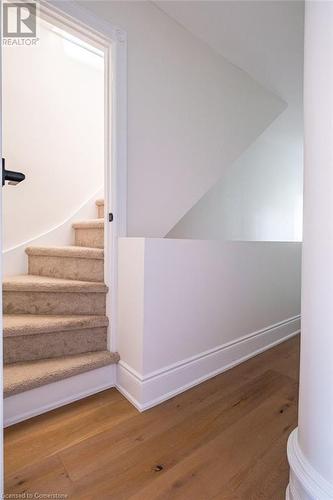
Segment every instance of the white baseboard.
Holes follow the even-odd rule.
[[[302,500],[298,495],[294,489],[293,488],[291,484],[288,484],[286,491],[286,497],[285,495],[286,500]]]
[[[116,386],[123,395],[140,411],[148,409],[187,390],[194,386],[227,370],[299,333],[300,329],[300,316],[296,316],[253,333],[187,359],[152,373],[141,375],[121,360],[117,366],[117,375]]]
[[[329,483],[312,467],[303,454],[298,443],[298,433],[296,428],[289,437],[288,442],[287,451],[290,468],[290,481],[287,489],[286,496],[287,500],[333,500],[333,485]]]
[[[116,365],[110,365],[77,375],[18,394],[4,399],[4,426],[6,427],[65,405],[115,386]]]
[[[297,334],[300,328],[300,317],[297,316],[249,335],[200,354],[152,373],[142,376],[121,360],[118,365],[111,365],[81,374],[9,397],[4,400],[4,427],[8,426],[38,415],[115,386],[139,411],[144,411],[193,387],[208,379],[213,377],[280,343]],[[291,500],[299,500],[295,497],[290,497]]]

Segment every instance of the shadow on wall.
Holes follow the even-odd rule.
[[[226,175],[221,178],[213,188],[204,195],[192,209],[188,211],[168,234],[166,238],[181,238],[252,241],[302,241],[303,167],[303,138],[295,134],[295,127],[290,130],[291,112],[287,109],[255,142],[230,168]]]

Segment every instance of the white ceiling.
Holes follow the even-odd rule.
[[[292,107],[300,108],[301,104],[303,65],[303,36],[304,2],[299,0],[283,1],[278,0],[272,1],[205,1],[170,1],[156,0],[155,4],[167,14],[234,64],[248,72],[251,76],[273,91],[287,102]]]

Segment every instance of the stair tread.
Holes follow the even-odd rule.
[[[5,314],[3,317],[3,327],[4,337],[24,336],[38,334],[89,328],[105,327],[108,326],[108,318],[104,316],[74,315],[43,315],[21,314]]]
[[[36,275],[30,275],[22,275],[5,277],[3,281],[3,291],[19,291],[52,292],[84,292],[105,293],[107,292],[107,288],[105,284],[101,282],[96,282],[82,281],[67,279],[48,277]]]
[[[104,227],[104,220],[100,218],[96,218],[98,219],[92,219],[73,223],[72,226],[75,229],[103,229]]]
[[[117,363],[119,359],[118,353],[114,353],[107,351],[98,351],[87,353],[40,360],[15,363],[4,366],[4,397],[8,397],[32,389],[76,375],[85,372],[111,364]]]
[[[71,246],[30,246],[25,249],[27,255],[42,256],[62,257],[75,258],[92,259],[96,259],[100,260],[104,259],[104,249],[89,247]]]

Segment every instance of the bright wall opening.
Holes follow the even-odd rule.
[[[4,235],[4,247],[5,251],[35,238],[61,224],[74,213],[102,187],[104,174],[104,52],[39,19],[39,41],[36,46],[3,46],[3,152],[8,169],[23,171],[26,175],[26,180],[16,187],[6,186],[3,191]]]

